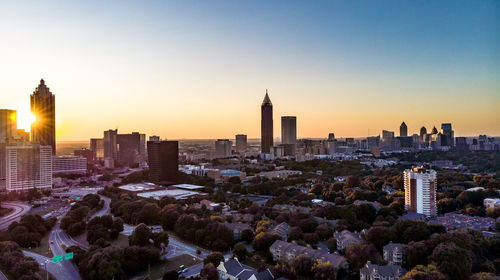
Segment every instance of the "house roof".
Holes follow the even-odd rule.
[[[360,273],[364,275],[373,275],[377,274],[384,277],[394,277],[394,278],[403,276],[405,274],[405,270],[400,266],[398,265],[388,264],[390,265],[380,266],[375,264],[371,264],[371,262],[367,262],[364,267],[360,270]]]
[[[332,254],[324,251],[312,249],[312,248],[302,246],[292,243],[286,242],[278,240],[271,245],[270,249],[271,251],[276,250],[280,250],[280,251],[293,254],[296,257],[301,254],[307,255],[313,259],[317,260],[321,260],[323,263],[330,262],[333,266],[338,267],[344,267],[348,265],[348,264],[345,258],[339,255],[334,253]]]

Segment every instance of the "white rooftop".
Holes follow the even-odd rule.
[[[135,184],[131,184],[120,186],[119,188],[123,190],[135,192],[138,192],[150,190],[157,188],[158,186],[152,183],[133,183]]]
[[[159,200],[164,197],[169,197],[177,199],[183,199],[196,195],[206,195],[203,193],[179,189],[165,189],[167,190],[162,190],[150,192],[146,192],[137,194],[137,196],[145,198],[153,198],[157,200]]]
[[[206,187],[202,186],[189,184],[175,184],[177,185],[172,185],[172,187],[183,189],[191,190],[202,189]]]

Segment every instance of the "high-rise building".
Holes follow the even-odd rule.
[[[160,137],[158,136],[150,136],[149,139],[149,141],[160,141]]]
[[[102,138],[94,138],[90,139],[90,150],[92,151],[93,155],[93,160],[103,160],[104,158],[104,139]]]
[[[405,201],[405,207],[408,211],[424,215],[430,217],[434,217],[437,215],[436,200],[436,191],[437,187],[436,172],[433,170],[422,167],[414,167],[414,168],[405,170],[404,173]]]
[[[219,139],[215,141],[215,157],[218,158],[226,158],[231,156],[232,148],[232,141],[231,141],[227,139]]]
[[[59,173],[87,173],[87,160],[85,157],[75,156],[53,156],[53,162],[52,171],[54,174]]]
[[[328,141],[332,141],[335,140],[335,134],[333,133],[329,133],[328,137]]]
[[[166,184],[170,184],[178,182],[178,141],[148,141],[147,144],[148,159],[149,171],[150,180],[157,183]]]
[[[295,144],[296,142],[297,137],[296,122],[296,117],[294,116],[282,116],[281,119],[281,143],[284,144]]]
[[[247,135],[241,134],[239,134],[235,136],[236,142],[236,151],[240,153],[244,152],[247,148]]]
[[[403,121],[401,125],[400,126],[400,136],[403,137],[407,137],[408,135],[407,126],[404,121]]]
[[[273,107],[270,99],[268,95],[268,91],[266,89],[266,94],[261,106],[261,153],[270,153],[273,145]]]
[[[110,130],[104,131],[104,157],[105,159],[110,158],[116,161],[118,153],[117,148],[117,129],[114,130]]]
[[[31,125],[31,135],[32,141],[40,143],[42,145],[50,145],[52,148],[52,154],[56,154],[56,137],[55,114],[55,96],[51,93],[49,88],[45,84],[44,80],[42,78],[38,86],[30,97],[31,101],[31,113],[35,115],[36,118],[35,122]]]
[[[16,137],[17,133],[17,110],[0,109],[0,143],[5,143],[12,139]]]
[[[454,145],[454,132],[452,129],[452,124],[450,123],[442,123],[441,128],[441,134],[443,135],[441,138],[441,146],[446,146],[453,147]]]
[[[52,187],[52,146],[44,146],[37,143],[20,143],[18,144],[10,145],[6,147],[6,189],[8,192],[13,191],[23,191],[36,188],[37,189],[47,189]]]
[[[117,134],[116,138],[117,150],[117,160],[120,164],[124,165],[128,165],[137,164],[141,162],[146,160],[145,134],[141,134],[137,132],[133,132],[129,134]]]
[[[425,136],[426,138],[427,131],[425,127],[426,126],[422,126],[420,130],[420,139],[422,142],[425,141]]]

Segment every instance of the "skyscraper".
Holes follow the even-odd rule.
[[[437,215],[436,200],[436,191],[437,187],[436,174],[435,170],[426,169],[423,167],[414,167],[414,168],[405,170],[404,173],[405,201],[405,207],[408,211],[424,215],[430,217],[434,217]]]
[[[117,129],[113,130],[110,130],[104,131],[104,159],[110,159],[117,160],[118,151],[117,148]]]
[[[425,136],[426,138],[427,131],[425,127],[426,126],[422,126],[422,128],[420,130],[420,139],[421,141],[425,141]]]
[[[262,153],[270,153],[273,145],[273,113],[272,111],[273,107],[270,98],[269,99],[267,88],[266,90],[266,94],[261,106],[261,149]]]
[[[401,125],[400,126],[400,136],[403,137],[407,137],[408,135],[407,131],[407,127],[404,121],[403,121]]]
[[[147,141],[147,148],[148,156],[149,174],[150,180],[157,183],[168,184],[176,183],[178,180],[178,141]]]
[[[117,157],[118,162],[123,165],[131,165],[140,163],[146,160],[146,151],[145,134],[141,134],[138,132],[133,132],[129,134],[117,134],[116,141],[118,149],[118,153]]]
[[[49,88],[45,84],[44,80],[42,78],[38,86],[30,97],[31,101],[31,113],[35,115],[36,119],[31,128],[31,137],[32,141],[40,143],[42,145],[50,145],[52,148],[52,154],[56,154],[56,142],[55,119],[55,96],[51,93]]]
[[[232,141],[231,141],[227,139],[219,139],[215,141],[215,157],[218,158],[226,158],[231,156],[232,148]]]
[[[15,110],[1,109],[0,112],[0,143],[5,143],[9,140],[14,138],[17,134],[17,113]]]
[[[441,146],[446,146],[453,147],[454,145],[454,132],[452,129],[452,124],[450,123],[442,123],[441,128],[441,134],[443,135],[441,138]]]
[[[296,117],[294,116],[282,116],[281,119],[281,140],[282,144],[295,144],[296,142],[297,137],[296,128]]]
[[[247,147],[247,135],[241,134],[239,134],[235,136],[236,142],[236,151],[241,153],[245,151]]]

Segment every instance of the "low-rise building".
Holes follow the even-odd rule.
[[[52,170],[54,174],[59,173],[87,173],[87,160],[85,157],[75,156],[56,156],[52,158],[53,160],[53,165]]]
[[[487,198],[483,200],[484,207],[487,209],[490,208],[500,207],[500,198]]]
[[[360,235],[356,232],[351,232],[347,230],[343,230],[343,231],[334,233],[334,237],[337,241],[337,250],[342,251],[344,251],[347,246],[351,244],[362,242],[362,239]]]
[[[271,231],[271,232],[276,234],[280,236],[282,239],[282,240],[286,241],[290,232],[291,228],[289,224],[285,222],[282,222],[274,227]]]
[[[247,266],[243,266],[237,259],[232,259],[227,261],[222,261],[217,268],[219,275],[219,279],[226,280],[270,280],[275,279],[271,272],[267,269],[260,272],[257,272],[253,269]]]
[[[245,223],[237,222],[233,222],[235,223],[227,223],[225,224],[229,229],[233,231],[234,239],[235,241],[239,241],[241,238],[241,234],[243,230],[247,229],[251,229],[251,227],[249,224]]]
[[[360,271],[360,280],[395,280],[399,279],[407,273],[401,266],[397,265],[390,264],[382,266],[372,264],[369,260],[365,265]]]
[[[303,175],[302,174],[302,172],[297,170],[276,170],[274,171],[264,171],[259,173],[260,178],[261,177],[265,177],[269,179],[279,178],[280,179],[285,179],[291,176]]]
[[[383,247],[383,257],[385,261],[386,261],[390,264],[398,265],[402,265],[403,259],[403,244],[397,243],[392,243],[392,240],[391,242]]]
[[[300,255],[307,255],[312,259],[316,261],[321,261],[323,264],[328,262],[338,269],[346,270],[348,267],[348,263],[345,258],[335,253],[329,253],[325,251],[318,249],[311,249],[313,248],[298,245],[292,242],[292,243],[279,240],[276,240],[269,249],[273,257],[274,261],[279,261],[285,263],[292,264],[296,258]]]

